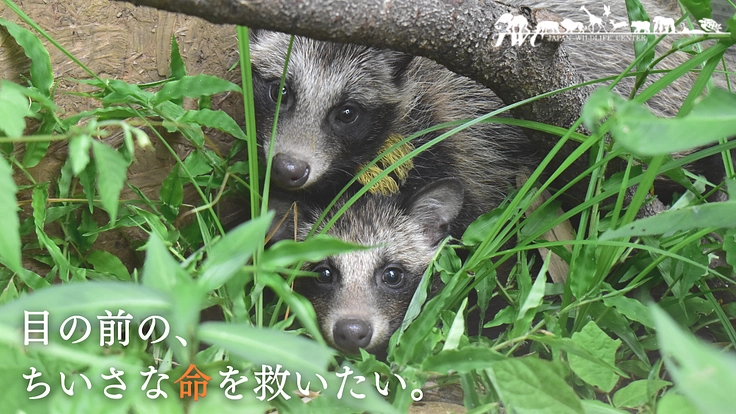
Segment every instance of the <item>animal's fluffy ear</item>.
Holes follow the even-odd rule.
[[[405,53],[389,50],[385,50],[385,56],[392,70],[391,75],[395,82],[399,83],[404,80],[404,75],[409,65],[413,60],[414,56]]]
[[[420,189],[408,202],[406,206],[409,216],[421,223],[425,236],[435,244],[450,234],[450,226],[461,210],[464,199],[464,190],[460,181],[448,178],[439,180]]]

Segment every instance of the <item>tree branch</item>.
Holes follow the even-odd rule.
[[[559,43],[537,40],[537,46],[532,48],[527,41],[523,46],[510,46],[508,39],[499,47],[494,47],[497,33],[494,24],[503,13],[524,14],[534,27],[537,15],[527,8],[518,9],[489,0],[373,0],[354,2],[327,0],[125,0],[132,3],[197,16],[217,24],[236,24],[285,32],[318,39],[388,48],[433,59],[457,73],[467,76],[489,87],[507,104],[582,82]],[[514,117],[567,127],[577,119],[582,105],[589,93],[589,89],[582,88],[528,105],[513,111]],[[551,147],[549,138],[537,134],[537,138]]]

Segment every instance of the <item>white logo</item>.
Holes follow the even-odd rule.
[[[507,35],[510,39],[512,46],[521,45],[529,36],[532,47],[536,45],[537,36],[555,36],[604,35],[613,37],[622,36],[658,34],[690,34],[723,33],[721,25],[714,20],[706,18],[697,21],[701,29],[690,29],[683,23],[679,32],[675,25],[675,19],[659,16],[654,17],[651,21],[633,21],[629,24],[625,19],[617,21],[609,18],[607,24],[604,19],[610,16],[611,12],[609,5],[604,5],[602,17],[598,17],[589,11],[584,5],[579,9],[588,16],[588,25],[565,17],[561,22],[553,21],[540,21],[533,30],[529,27],[529,23],[524,16],[508,13],[501,15],[493,26],[500,30],[495,47],[500,46]]]

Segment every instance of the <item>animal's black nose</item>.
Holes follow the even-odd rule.
[[[309,164],[285,154],[279,153],[274,156],[273,161],[273,165],[272,178],[276,184],[285,189],[297,189],[303,186],[306,182],[309,176],[310,171]]]
[[[370,344],[372,337],[372,329],[369,323],[363,320],[357,319],[344,319],[337,322],[333,328],[333,337],[337,346],[343,350],[350,353],[358,353],[360,348],[365,348]]]

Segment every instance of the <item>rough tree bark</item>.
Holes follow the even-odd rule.
[[[494,47],[497,32],[494,23],[504,13],[524,14],[534,27],[537,20],[548,20],[549,14],[540,19],[528,8],[515,8],[489,0],[373,0],[354,2],[331,0],[123,0],[131,3],[198,16],[214,23],[235,24],[280,31],[319,39],[383,47],[433,59],[459,74],[467,76],[489,87],[508,105],[547,92],[582,82],[559,43],[538,40],[535,48],[526,43],[522,46],[510,46],[508,39],[499,47]],[[582,105],[590,92],[590,88],[580,88],[523,106],[512,112],[515,117],[566,127],[572,125],[579,115]],[[530,137],[547,149],[558,141],[544,134],[532,132]]]

